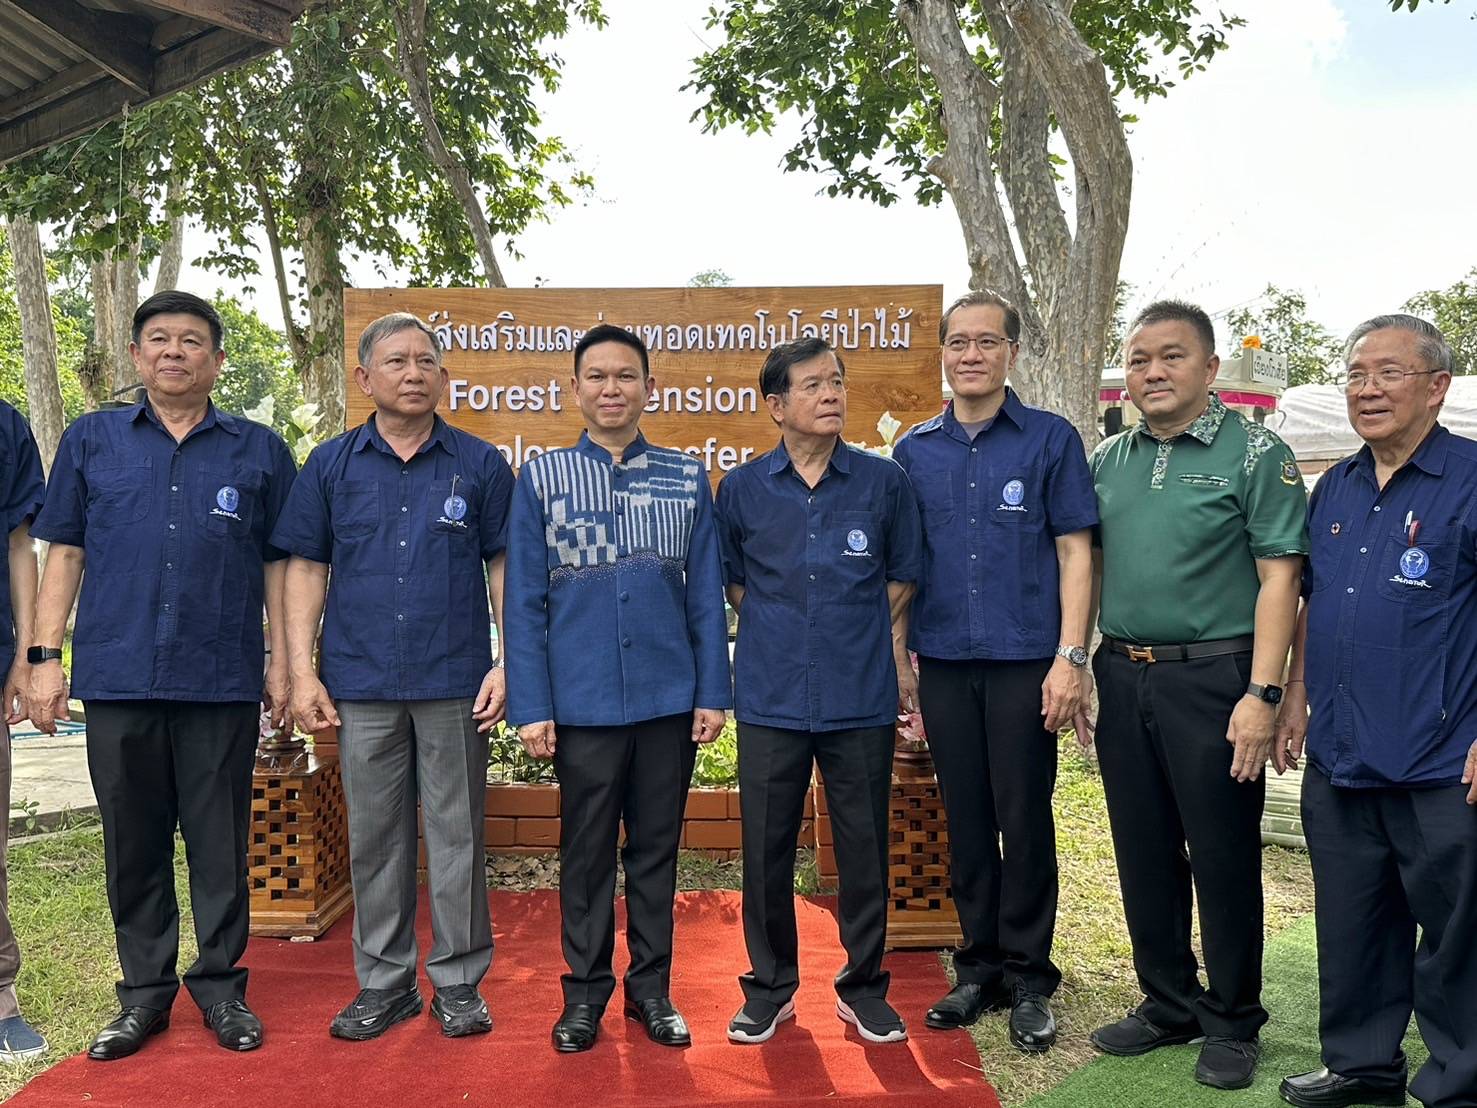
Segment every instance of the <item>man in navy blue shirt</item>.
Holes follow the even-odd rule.
[[[491,1018],[477,987],[490,965],[493,948],[484,871],[484,808],[489,729],[502,717],[505,678],[492,656],[489,612],[500,615],[507,512],[513,483],[511,470],[493,445],[449,426],[435,411],[449,381],[434,334],[414,315],[393,312],[370,323],[360,336],[355,381],[376,408],[364,424],[314,449],[282,513],[272,541],[291,554],[286,585],[293,712],[300,727],[311,732],[338,725],[349,823],[351,876],[356,906],[352,947],[360,992],[331,1022],[331,1035],[350,1040],[370,1040],[423,1009],[416,983],[416,805],[419,798],[425,828],[433,939],[426,969],[435,990],[431,1010],[445,1036],[456,1037],[491,1031]],[[321,676],[313,655],[321,616],[323,628]]]
[[[296,472],[287,444],[268,428],[215,409],[209,395],[224,360],[221,320],[210,304],[188,293],[167,290],[147,299],[134,314],[130,351],[147,397],[129,408],[85,414],[63,433],[52,469],[46,502],[31,532],[51,544],[38,601],[29,701],[33,721],[48,734],[67,716],[67,688],[59,657],[67,619],[81,584],[74,636],[74,688],[86,707],[89,768],[103,823],[107,884],[123,978],[116,991],[123,1011],[94,1040],[88,1057],[106,1061],[135,1053],[149,1036],[167,1028],[177,988],[178,912],[174,894],[173,833],[177,822],[187,848],[198,958],[183,980],[223,1048],[246,1051],[261,1045],[262,1025],[244,1002],[247,971],[237,966],[248,938],[247,844],[252,770],[262,708],[281,722],[288,706],[282,611],[283,553],[267,542]],[[263,603],[274,644],[263,693]]]
[[[561,789],[560,888],[563,948],[569,972],[562,976],[564,1008],[551,1033],[555,1049],[566,1054],[591,1049],[615,983],[612,971],[617,834],[623,818],[627,835],[620,857],[625,870],[630,964],[624,979],[625,1015],[642,1022],[651,1041],[672,1047],[690,1044],[690,1031],[669,997],[677,847],[697,743],[712,741],[723,728],[731,694],[718,550],[708,477],[694,457],[647,443],[638,430],[641,413],[655,387],[645,346],[632,332],[603,324],[585,333],[576,344],[571,390],[587,427],[577,444],[524,462],[515,494],[509,533],[507,604],[510,697],[508,716],[532,756],[553,758]]]
[[[1410,315],[1385,315],[1357,326],[1347,343],[1345,389],[1350,422],[1366,446],[1322,475],[1310,504],[1311,545],[1287,694],[1280,712],[1274,758],[1279,770],[1307,754],[1301,806],[1316,892],[1322,1069],[1284,1079],[1280,1094],[1294,1105],[1404,1104],[1407,1073],[1401,1043],[1413,1008],[1430,1056],[1408,1088],[1428,1108],[1471,1108],[1477,1104],[1477,961],[1471,956],[1477,921],[1477,442],[1451,434],[1437,421],[1456,365],[1452,349],[1436,327]]]
[[[37,445],[22,415],[9,405],[0,401],[0,517],[7,539],[0,547],[0,672],[5,672],[3,702],[4,727],[0,727],[0,793],[8,812],[11,789],[11,747],[8,727],[29,716],[27,700],[31,669],[23,649],[33,641],[37,582],[37,560],[29,525],[41,508],[44,495],[44,477]],[[21,960],[19,947],[8,917],[7,822],[0,824],[0,1062],[12,1063],[45,1053],[47,1041],[21,1016],[14,987]]]
[[[1070,725],[1084,693],[1092,565],[1090,528],[1098,521],[1095,491],[1080,436],[1065,418],[1025,405],[1005,383],[1019,350],[1020,316],[1014,307],[993,292],[972,292],[952,304],[939,321],[943,369],[954,397],[943,413],[913,428],[897,444],[893,457],[909,476],[921,506],[925,545],[924,570],[909,618],[908,646],[918,655],[918,693],[949,822],[952,887],[965,940],[953,957],[958,984],[927,1013],[927,1026],[944,1030],[974,1023],[985,1010],[1010,1007],[1009,1040],[1024,1052],[1044,1052],[1057,1038],[1048,1000],[1062,976],[1050,958],[1059,888],[1051,799],[1057,768],[1056,729]],[[912,668],[898,660],[907,699]]]
[[[739,979],[747,1001],[729,1024],[729,1039],[742,1043],[765,1042],[794,1011],[793,997],[799,982],[793,887],[795,844],[813,764],[819,764],[834,832],[839,881],[839,927],[848,961],[835,978],[838,1015],[870,1042],[905,1040],[905,1023],[885,1000],[890,976],[882,970],[887,908],[888,807],[898,694],[893,636],[919,577],[921,544],[917,507],[907,479],[894,462],[846,445],[841,437],[846,413],[844,366],[838,355],[820,339],[802,339],[771,350],[760,374],[760,392],[783,437],[774,449],[727,474],[719,489],[717,508],[729,601],[740,617],[734,664],[743,850],[743,923],[751,969]]]

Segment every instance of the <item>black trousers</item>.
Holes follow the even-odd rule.
[[[627,998],[638,1001],[669,995],[677,855],[685,805],[695,758],[691,713],[609,728],[558,726],[554,761],[561,792],[560,889],[563,952],[570,971],[561,977],[565,1002],[604,1006],[613,994],[614,898],[619,828],[624,819],[626,840],[619,854],[626,878],[628,969],[623,982]]]
[[[244,996],[248,971],[235,965],[246,949],[249,927],[247,864],[251,784],[260,708],[256,702],[206,703],[172,701],[90,701],[86,703],[88,766],[103,822],[107,889],[123,977],[116,990],[121,1005],[169,1010],[180,985],[176,970],[179,914],[174,888],[174,832],[177,824],[185,844],[199,957],[183,976],[185,985],[200,1008]]]
[[[1413,1009],[1430,1057],[1410,1085],[1410,1092],[1429,1108],[1472,1108],[1477,1105],[1477,960],[1472,953],[1477,931],[1477,810],[1465,803],[1466,786],[1419,789],[1337,788],[1312,765],[1303,776],[1302,815],[1314,876],[1320,989],[1320,1035],[1323,1063],[1336,1072],[1380,1082],[1399,1082],[1405,1078],[1406,1062],[1400,1045]]]
[[[953,957],[958,981],[989,986],[1018,981],[1031,991],[1050,996],[1062,976],[1050,958],[1058,899],[1058,874],[1052,801],[1057,769],[1056,735],[1043,729],[1041,686],[1053,661],[956,661],[919,657],[919,692],[929,743],[947,812],[953,893],[965,940]]]
[[[1093,659],[1100,704],[1097,744],[1134,963],[1145,998],[1142,1013],[1162,1028],[1183,1029],[1198,1026],[1206,1035],[1253,1039],[1268,1017],[1260,1002],[1263,942],[1260,826],[1266,778],[1238,784],[1230,775],[1234,747],[1225,738],[1231,712],[1244,693],[1250,676],[1251,652],[1180,662],[1141,663],[1101,646]],[[1202,988],[1191,943],[1192,886],[1198,906],[1208,988]]]
[[[794,904],[794,875],[796,844],[813,763],[820,766],[833,833],[839,880],[839,934],[848,959],[833,981],[838,996],[846,1002],[886,995],[890,977],[881,967],[885,945],[887,914],[888,811],[894,743],[893,726],[815,732],[738,723],[738,771],[742,812],[743,926],[751,970],[738,979],[746,996],[784,1004],[798,988],[798,942]]]

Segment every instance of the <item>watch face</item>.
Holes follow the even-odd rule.
[[[1265,686],[1263,693],[1263,699],[1268,703],[1274,705],[1280,704],[1283,696],[1283,692],[1282,688],[1275,686]]]
[[[1075,647],[1070,651],[1069,660],[1074,666],[1082,667],[1086,665],[1088,660],[1088,655],[1086,649],[1082,647]]]

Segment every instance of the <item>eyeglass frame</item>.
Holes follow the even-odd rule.
[[[977,337],[954,336],[941,343],[941,347],[951,353],[962,355],[968,351],[971,345],[975,346],[982,355],[990,354],[1003,346],[1018,346],[1018,340],[1012,340],[1005,336],[993,335]],[[961,346],[954,346],[954,342],[962,342]],[[984,345],[988,339],[989,345]]]
[[[1350,374],[1344,374],[1339,381],[1346,395],[1360,392],[1372,379],[1381,390],[1399,386],[1406,377],[1421,375],[1430,375],[1443,371],[1434,369],[1416,370],[1396,370],[1392,368],[1384,368],[1371,373],[1361,372]]]

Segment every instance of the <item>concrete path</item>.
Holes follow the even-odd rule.
[[[10,817],[10,835],[14,837],[53,829],[62,822],[64,814],[96,811],[96,803],[87,766],[85,731],[80,728],[54,736],[41,735],[27,723],[12,729],[12,779]]]

